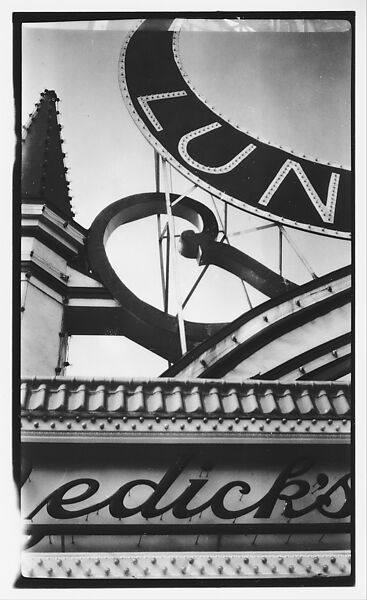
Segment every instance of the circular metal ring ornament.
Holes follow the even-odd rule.
[[[141,300],[122,283],[109,262],[105,249],[108,239],[115,229],[121,225],[153,215],[166,214],[165,194],[157,192],[133,195],[118,201],[105,208],[93,222],[88,235],[88,256],[90,267],[114,298],[120,302],[125,335],[145,347],[170,360],[179,358],[178,329],[177,318]],[[296,287],[294,283],[282,277],[246,254],[235,248],[215,241],[218,234],[218,225],[214,214],[204,205],[185,196],[178,204],[172,206],[173,215],[186,219],[199,229],[199,234],[187,229],[180,235],[179,248],[182,255],[188,258],[198,258],[200,265],[214,265],[223,269],[246,281],[269,297],[276,297]],[[185,327],[188,349],[192,348],[223,327],[225,323],[198,323],[186,322]],[[178,196],[170,193],[172,204]]]
[[[153,306],[137,297],[119,278],[110,264],[106,251],[106,246],[108,239],[115,229],[122,225],[150,216],[160,214],[166,214],[166,205],[164,193],[144,193],[135,195],[116,201],[104,209],[95,219],[89,231],[88,238],[88,256],[89,264],[93,272],[101,281],[114,298],[120,302],[122,311],[121,316],[125,321],[124,328],[127,337],[156,353],[171,360],[179,358],[181,354],[180,349],[177,318]],[[218,233],[218,225],[212,212],[205,206],[189,198],[185,197],[176,205],[172,207],[173,215],[187,220],[196,227],[201,227],[201,233],[210,239],[215,239]],[[225,323],[199,323],[185,322],[186,335],[189,349],[198,344],[222,327]],[[170,194],[171,202],[179,197],[175,194]]]

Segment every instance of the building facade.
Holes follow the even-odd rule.
[[[71,208],[55,90],[45,90],[31,115],[24,135],[22,164],[21,349],[21,506],[26,538],[21,567],[23,578],[86,580],[240,580],[247,583],[265,579],[302,581],[317,577],[344,582],[351,574],[352,495],[351,484],[351,388],[345,377],[351,371],[351,268],[345,267],[299,286],[240,251],[216,242],[221,224],[209,207],[165,189],[124,198],[103,209],[88,231],[77,222]],[[119,226],[155,214],[168,216],[167,227],[174,245],[174,215],[190,221],[200,232],[186,231],[180,237],[181,254],[225,269],[265,293],[269,299],[230,323],[187,323],[140,300],[120,281],[108,261],[105,249],[107,237]],[[164,178],[167,161],[203,189],[238,207],[237,167],[262,148],[258,142],[247,140],[245,149],[219,167],[211,167],[199,156],[212,157],[207,146],[193,158],[189,141],[203,136],[204,111],[212,109],[199,99],[201,113],[183,105],[192,92],[180,69],[176,34],[166,22],[161,26],[157,55],[151,54],[150,37],[158,35],[147,19],[128,39],[122,50],[119,72],[121,91],[130,114],[156,150],[156,163]],[[262,170],[263,158],[253,171],[253,191],[260,172],[267,190],[257,197],[260,212],[270,210],[272,197],[284,182],[284,204],[300,183],[311,208],[299,217],[299,228],[347,239],[351,232],[342,195],[349,186],[346,171],[274,154],[275,179]],[[67,377],[69,335],[124,335],[170,361],[169,369],[153,379],[88,379]],[[295,215],[280,205],[277,211],[264,215],[286,225],[296,221]],[[177,138],[166,117],[192,133]],[[326,204],[317,195],[326,180],[330,183]],[[180,103],[180,120],[169,107],[170,102]],[[226,126],[216,114],[213,130]],[[228,141],[230,151],[242,144]],[[157,74],[148,80],[146,68]],[[193,130],[192,114],[199,115]],[[154,80],[153,89],[143,87]]]

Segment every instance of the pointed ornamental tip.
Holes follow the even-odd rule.
[[[71,219],[74,215],[71,208],[68,184],[66,177],[67,168],[64,164],[65,155],[62,148],[62,140],[60,134],[61,126],[58,122],[58,111],[56,105],[59,99],[55,91],[46,89],[40,94],[40,100],[36,105],[36,109],[31,115],[29,123],[26,127],[26,135],[22,147],[22,161],[21,188],[22,202],[29,203],[43,203],[62,216]]]

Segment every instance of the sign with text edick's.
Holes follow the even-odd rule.
[[[186,177],[202,188],[229,203],[261,217],[308,231],[346,239],[350,238],[352,201],[351,172],[340,166],[334,166],[299,156],[261,141],[236,127],[214,112],[210,106],[196,95],[181,64],[177,39],[178,33],[170,30],[172,20],[147,19],[126,41],[120,56],[119,78],[122,95],[129,112],[143,134],[158,152]]]
[[[22,504],[24,516],[31,530],[42,524],[44,533],[57,524],[76,526],[79,533],[87,533],[93,525],[113,527],[115,533],[150,529],[155,532],[168,527],[167,532],[179,534],[181,528],[190,529],[198,526],[209,534],[218,531],[237,533],[243,530],[278,532],[291,525],[295,532],[317,529],[323,531],[348,532],[351,506],[349,465],[344,448],[334,447],[321,449],[317,446],[290,449],[286,446],[265,446],[256,448],[243,446],[209,447],[155,445],[135,446],[122,445],[117,448],[101,445],[93,447],[87,444],[74,453],[72,445],[52,449],[47,453],[42,452],[42,447],[34,447],[29,455],[29,475],[22,488]]]

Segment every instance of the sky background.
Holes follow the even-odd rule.
[[[198,21],[184,22],[180,40],[182,62],[197,90],[225,116],[256,135],[310,157],[350,167],[350,32],[343,26],[331,33],[228,32],[232,27],[224,23]],[[117,75],[118,57],[127,32],[136,25],[133,20],[120,21],[23,25],[23,50],[22,123],[26,123],[43,88],[54,89],[61,100],[59,121],[63,127],[63,137],[76,221],[88,228],[103,207],[126,195],[155,190],[153,151],[131,119],[121,97]],[[124,338],[72,336],[70,344],[68,375],[116,377],[157,376],[166,368],[167,362]],[[162,308],[156,223],[153,217],[120,228],[110,238],[108,252],[112,265],[125,284],[141,298]],[[249,309],[241,282],[234,276],[211,266],[185,310],[185,319],[201,321],[230,321]],[[286,228],[318,276],[350,263],[350,243]],[[234,245],[276,271],[278,264],[277,227],[258,232],[228,236]],[[284,240],[284,275],[298,284],[311,279],[309,274]],[[267,222],[237,209],[229,208],[228,232],[232,234]],[[180,278],[181,296],[185,297],[202,268],[194,261],[179,257],[178,265]],[[172,170],[172,185],[174,193],[183,193],[192,185]],[[198,190],[191,195],[214,209],[210,197]],[[249,287],[252,305],[262,302],[267,298]],[[187,228],[187,222],[176,219],[178,230]],[[172,293],[170,312],[176,312],[175,297]],[[266,29],[264,22],[254,26],[258,30]],[[223,204],[217,201],[218,208],[223,214]]]

